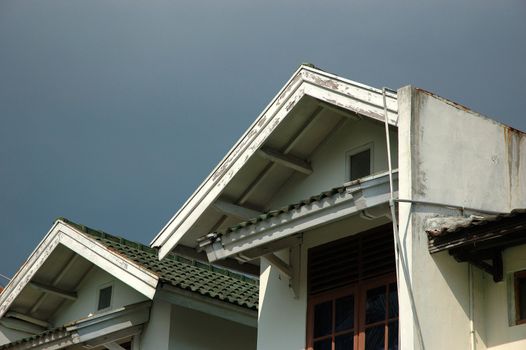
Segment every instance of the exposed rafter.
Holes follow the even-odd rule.
[[[318,104],[325,109],[331,110],[332,111],[344,117],[356,120],[359,120],[363,118],[361,117],[354,112],[348,110],[329,103],[319,100],[318,99]]]
[[[264,147],[258,150],[258,155],[273,162],[284,166],[305,174],[309,176],[312,172],[312,168],[310,164],[306,161],[302,159],[289,155],[287,155],[273,149],[266,147]]]
[[[106,349],[111,350],[127,350],[118,344],[114,342],[110,342],[103,345]]]
[[[76,292],[72,292],[63,290],[55,287],[51,285],[46,285],[41,283],[31,281],[28,285],[34,289],[47,293],[55,295],[66,299],[73,300],[73,301],[77,299],[77,296]]]
[[[290,279],[293,277],[293,273],[291,267],[287,264],[280,258],[274,254],[272,253],[271,253],[264,256],[271,264],[277,268]]]
[[[73,254],[73,255],[67,263],[66,265],[61,271],[53,280],[51,284],[54,287],[59,283],[65,275],[71,268],[76,261],[78,260],[79,256],[78,254]],[[45,293],[40,296],[32,307],[29,313],[30,314],[34,314],[38,309],[44,301],[47,295],[46,293]]]
[[[258,216],[262,214],[261,212],[248,208],[230,202],[223,200],[219,199],[214,202],[214,207],[222,213],[226,215],[231,216],[243,220],[248,220]]]
[[[13,318],[24,321],[37,326],[39,327],[43,327],[44,329],[51,328],[51,324],[46,321],[41,320],[21,313],[12,311],[10,311],[5,314],[5,317],[9,318]]]

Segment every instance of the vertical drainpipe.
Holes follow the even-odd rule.
[[[474,324],[474,277],[472,264],[468,262],[468,267],[469,301],[469,310],[470,332],[470,350],[476,350],[476,344]]]
[[[390,139],[388,117],[386,97],[386,87],[382,88],[384,112],[384,117],[387,149],[388,167],[389,176],[390,196],[389,203],[392,220],[393,231],[394,239],[395,261],[396,274],[397,278],[397,285],[399,282],[399,252],[401,247],[398,232],[398,227],[394,197],[394,190],[392,170],[391,152],[390,143]],[[400,348],[401,340],[398,336],[398,348]]]
[[[387,105],[386,98],[386,90],[385,86],[382,90],[384,111],[384,116],[387,150],[388,166],[390,193],[389,205],[392,219],[394,240],[395,257],[396,273],[398,282],[399,276],[399,254],[400,244],[398,232],[398,225],[396,215],[396,211],[394,198],[394,194],[391,156],[390,139],[388,119]]]

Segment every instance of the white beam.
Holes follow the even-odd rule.
[[[34,289],[42,291],[42,292],[51,294],[67,299],[75,301],[77,299],[77,295],[76,292],[71,292],[60,289],[55,287],[51,285],[46,285],[41,283],[31,281],[28,285]]]
[[[43,332],[47,329],[45,328],[19,319],[11,318],[4,317],[0,319],[0,325],[10,329],[32,334],[38,334]]]
[[[319,99],[318,104],[325,109],[331,110],[332,111],[346,118],[349,118],[354,120],[358,120],[362,119],[361,117],[354,112],[350,110],[344,109],[333,104],[331,104],[320,100]]]
[[[35,318],[18,312],[10,311],[5,314],[5,317],[15,318],[32,324],[40,327],[47,328],[51,328],[51,326],[48,322],[40,320]]]
[[[80,255],[74,254],[73,254],[72,258],[69,260],[65,266],[61,271],[58,276],[56,276],[53,280],[51,284],[54,288],[60,282],[66,273],[70,270],[73,265],[77,260],[79,256]],[[45,300],[47,294],[43,293],[37,300],[31,309],[29,313],[30,314],[34,314]]]
[[[290,266],[285,263],[284,261],[274,254],[272,253],[271,253],[264,256],[271,264],[277,268],[283,273],[290,279],[292,279],[293,275],[293,273]]]
[[[309,163],[302,159],[293,156],[287,155],[273,149],[266,147],[264,147],[258,150],[258,155],[273,162],[284,166],[305,174],[309,176],[312,172],[312,168]]]
[[[106,349],[111,350],[127,350],[116,343],[115,342],[111,342],[103,345]]]
[[[214,207],[218,210],[224,214],[238,218],[238,219],[247,220],[254,218],[262,214],[261,212],[254,210],[219,199],[214,202]]]

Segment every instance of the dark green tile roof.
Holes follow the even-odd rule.
[[[258,309],[258,280],[235,272],[206,263],[180,256],[172,253],[162,260],[158,259],[157,250],[142,244],[138,243],[78,224],[63,218],[58,218],[63,222],[90,236],[112,250],[144,267],[159,276],[161,282],[189,291],[250,309]]]
[[[233,232],[241,229],[270,219],[290,212],[291,211],[324,199],[345,192],[349,185],[347,185],[334,188],[316,195],[310,197],[293,204],[288,205],[278,209],[268,211],[250,220],[244,221],[220,231],[215,233],[219,236]]]

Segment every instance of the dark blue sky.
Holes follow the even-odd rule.
[[[12,276],[45,234],[58,215],[147,244],[255,118],[301,62],[311,62],[328,71],[372,86],[396,88],[409,84],[422,87],[517,128],[526,130],[526,65],[526,5],[523,0],[411,1],[309,1],[303,0],[250,2],[237,0],[210,1],[60,0],[37,1],[1,0],[0,5],[0,273]]]

